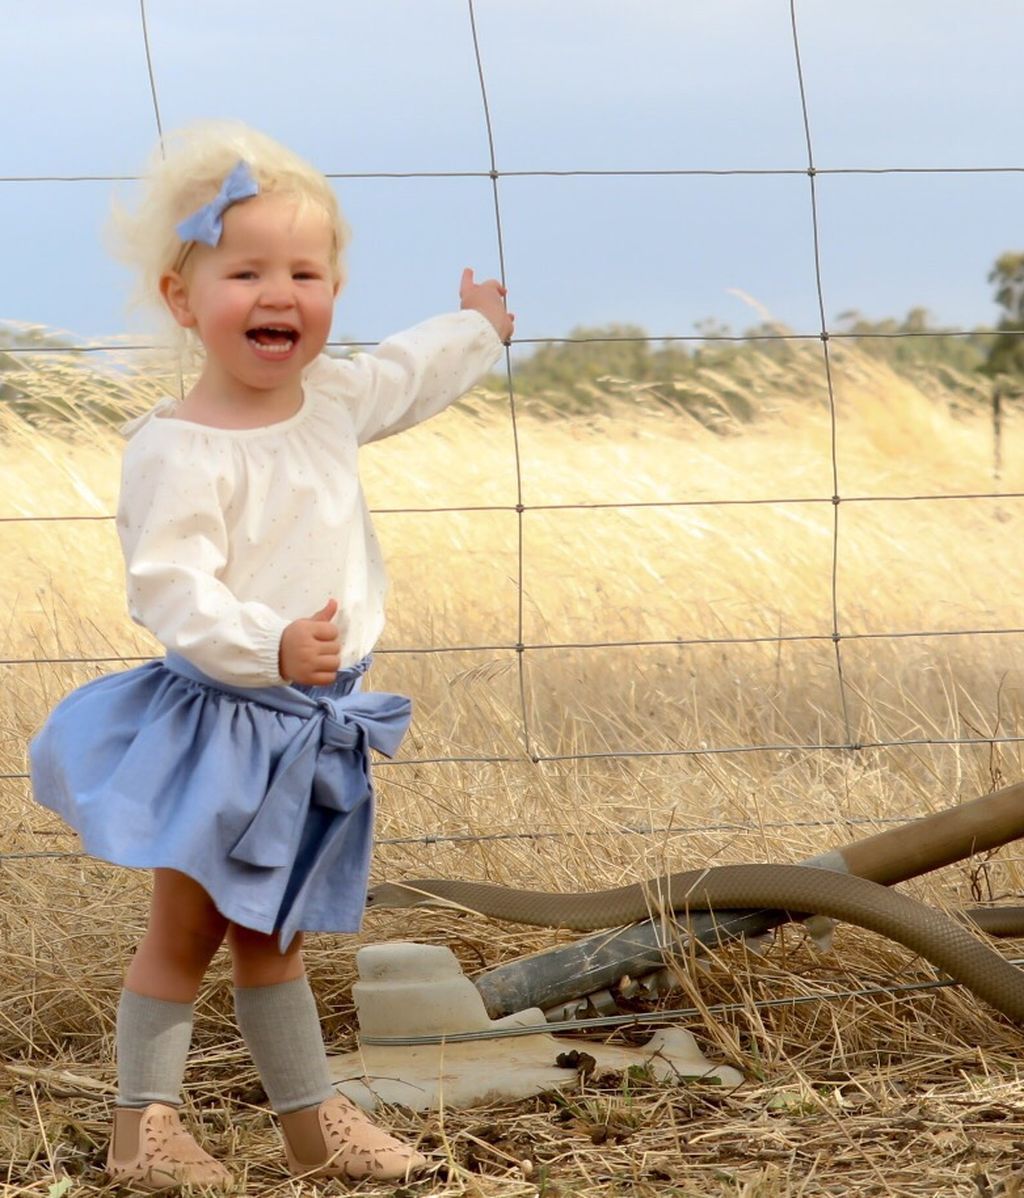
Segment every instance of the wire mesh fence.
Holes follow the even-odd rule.
[[[605,760],[697,758],[751,754],[858,754],[871,750],[1010,746],[1024,739],[1008,726],[956,735],[866,734],[852,712],[856,701],[846,669],[851,648],[867,642],[919,642],[942,638],[1017,638],[1022,627],[961,623],[954,627],[868,629],[851,627],[840,602],[841,576],[848,511],[887,504],[1006,503],[1020,499],[1024,492],[1000,489],[1000,450],[1006,401],[993,401],[995,467],[992,488],[952,494],[938,488],[910,493],[860,493],[844,484],[840,467],[841,428],[837,410],[834,347],[859,335],[832,327],[826,314],[822,232],[819,216],[819,185],[824,176],[1023,174],[1024,167],[817,166],[811,108],[802,65],[798,0],[779,6],[779,19],[787,22],[792,50],[793,83],[799,94],[806,162],[799,167],[703,169],[685,164],[656,170],[504,169],[488,91],[487,56],[498,49],[483,44],[473,0],[467,0],[465,13],[472,44],[479,89],[480,118],[486,131],[487,161],[474,171],[326,172],[331,180],[374,179],[478,178],[488,182],[493,232],[502,281],[506,278],[508,250],[503,222],[504,188],[511,179],[573,177],[582,180],[619,177],[786,176],[805,180],[806,236],[812,264],[818,327],[810,330],[756,332],[741,336],[712,331],[693,336],[674,331],[643,338],[604,336],[523,338],[514,349],[560,344],[641,340],[666,344],[756,342],[818,346],[821,389],[826,399],[829,425],[828,486],[817,496],[782,492],[748,497],[674,498],[645,501],[546,501],[534,497],[528,484],[519,429],[520,399],[512,355],[507,349],[504,364],[512,496],[505,504],[377,507],[374,515],[423,517],[447,513],[504,513],[514,524],[514,611],[505,636],[482,643],[389,643],[377,651],[380,657],[497,654],[508,659],[516,680],[518,744],[499,752],[418,755],[414,750],[380,767],[392,774],[427,764],[445,765],[525,763],[532,766]],[[696,509],[753,511],[804,508],[827,513],[830,543],[822,564],[822,609],[818,628],[769,634],[759,631],[729,635],[657,637],[538,637],[526,618],[531,522],[579,513],[654,513]],[[551,748],[538,733],[528,674],[532,664],[551,654],[703,649],[785,648],[813,646],[827,652],[832,676],[832,734],[813,738],[677,745],[630,743],[607,750]],[[114,653],[106,655],[46,654],[4,657],[0,664],[16,669],[84,665],[105,668],[146,660],[144,655]],[[5,351],[20,359],[66,354],[149,351],[151,344],[138,340],[119,344],[23,345]],[[156,132],[163,136],[158,72],[155,68],[145,0],[139,0],[140,54],[144,55]],[[129,176],[100,174],[0,175],[1,186],[123,182]],[[111,522],[113,514],[86,515],[2,516],[1,524]],[[910,339],[937,335],[909,330],[876,336]],[[28,780],[26,770],[11,770],[0,775],[6,781]],[[528,829],[516,834],[528,839],[558,834]],[[970,337],[974,330],[943,330],[943,337]],[[700,830],[719,830],[722,821],[709,820]],[[48,854],[0,854],[0,860]],[[660,835],[663,830],[652,824],[642,834]],[[344,342],[335,348],[358,348],[361,342]],[[434,843],[446,837],[425,837],[422,843]],[[640,827],[622,830],[640,835]]]

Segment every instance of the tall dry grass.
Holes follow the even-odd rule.
[[[819,350],[796,346],[785,363],[756,358],[699,382],[721,416],[714,430],[684,415],[653,390],[610,379],[599,415],[565,417],[540,399],[518,409],[518,465],[506,401],[484,393],[420,429],[365,451],[365,482],[394,577],[388,625],[373,684],[413,694],[418,715],[401,764],[382,766],[377,876],[449,874],[555,889],[596,887],[700,863],[792,861],[1015,780],[1022,772],[1014,736],[1020,727],[1022,638],[984,630],[1021,627],[1020,500],[905,497],[974,495],[993,491],[993,438],[984,405],[963,402],[962,387],[913,385],[852,351],[835,355],[837,508],[833,507],[832,430]],[[763,959],[726,949],[670,1002],[741,1004],[694,1027],[712,1055],[731,1060],[751,1080],[734,1094],[660,1087],[639,1078],[590,1079],[567,1098],[423,1119],[395,1112],[394,1121],[448,1157],[447,1177],[423,1188],[447,1195],[1011,1194],[1023,1135],[1018,1033],[959,991],[857,998],[762,1010],[754,1000],[919,978],[927,973],[903,951],[846,928],[833,955],[819,956],[788,932]],[[0,1047],[10,1088],[0,1102],[3,1194],[100,1193],[114,1011],[122,967],[145,920],[146,878],[76,856],[74,838],[30,799],[24,778],[0,779]],[[166,383],[114,360],[86,363],[35,358],[16,384],[42,402],[70,396],[82,416],[32,425],[8,415],[0,428],[0,573],[9,602],[1,631],[0,774],[22,773],[26,740],[68,688],[157,647],[127,620],[113,522],[120,439],[85,415],[92,395],[113,393],[126,410],[147,406]],[[249,1166],[249,1193],[300,1193],[283,1175],[251,1068],[232,1025],[228,982],[218,964],[201,994],[189,1094],[220,1153]],[[452,945],[470,973],[557,942],[562,935],[421,912],[374,915],[355,943],[409,936]],[[948,906],[1020,892],[1020,856],[1013,847],[912,884],[911,892]],[[333,1047],[352,1046],[353,942],[317,936],[309,948],[310,969]],[[1024,491],[1024,452],[1012,416],[1002,449],[1002,491]],[[758,419],[742,426],[728,416],[735,395],[756,403]],[[832,640],[835,545],[835,619],[841,632],[842,690]]]

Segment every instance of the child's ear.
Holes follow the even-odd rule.
[[[174,270],[163,275],[160,280],[159,287],[161,295],[176,322],[182,327],[189,328],[195,326],[196,320],[189,304],[188,286],[180,274]]]

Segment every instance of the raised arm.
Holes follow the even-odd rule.
[[[461,291],[463,310],[431,319],[382,341],[374,351],[339,360],[321,358],[310,373],[311,381],[350,407],[359,444],[390,436],[438,414],[465,393],[493,366],[503,352],[499,328],[511,330],[511,318],[505,313],[503,291],[494,279],[477,285],[469,269],[463,273]]]

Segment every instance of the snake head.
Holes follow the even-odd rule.
[[[418,906],[440,906],[449,905],[446,901],[423,888],[427,883],[420,882],[400,883],[383,882],[369,888],[365,906],[369,910],[388,908],[404,908]]]

